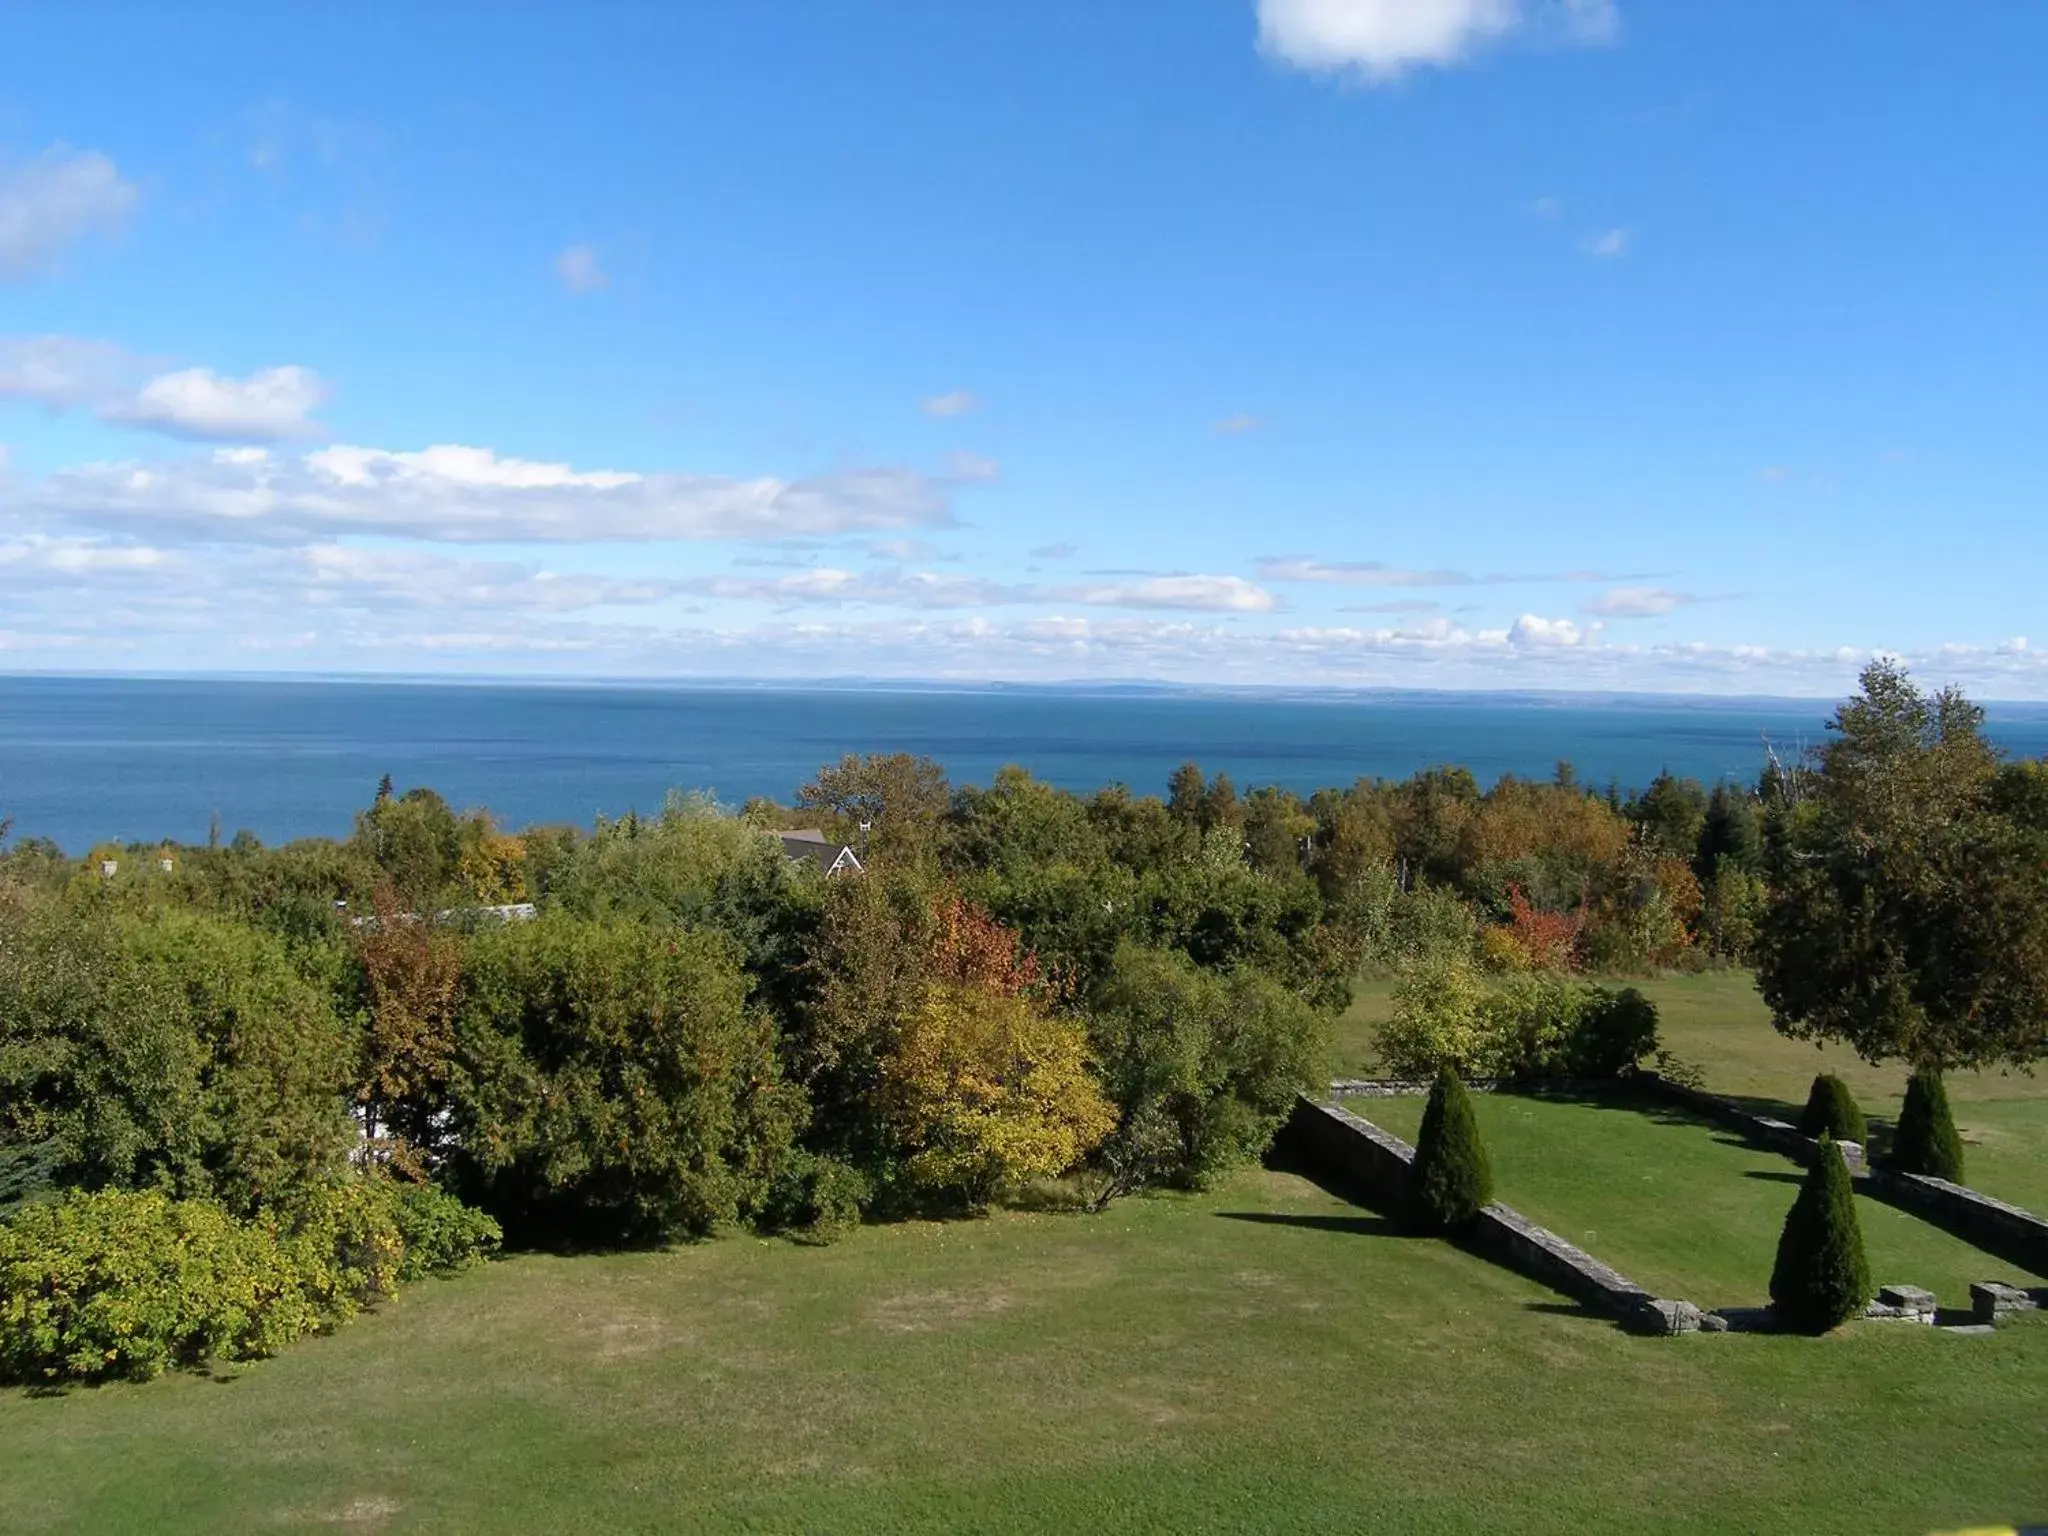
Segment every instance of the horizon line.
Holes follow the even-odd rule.
[[[1854,691],[1802,694],[1692,692],[1670,689],[1543,688],[1390,684],[1193,682],[1156,678],[980,679],[910,676],[870,676],[849,673],[785,677],[750,677],[742,675],[662,676],[596,673],[520,673],[198,669],[0,668],[0,679],[125,682],[304,683],[332,685],[387,685],[417,687],[557,687],[636,688],[667,691],[716,690],[998,693],[1029,690],[1075,694],[1144,691],[1167,695],[1211,696],[1220,695],[1337,699],[1392,696],[1510,700],[1609,700],[1779,704],[1805,707],[1848,699]],[[2048,711],[2048,699],[1972,698],[1982,706]]]

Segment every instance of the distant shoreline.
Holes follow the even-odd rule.
[[[88,682],[154,684],[590,690],[680,693],[858,693],[1018,697],[1213,699],[1244,703],[1265,701],[1305,704],[1392,704],[1410,707],[1597,708],[1606,705],[1635,709],[1744,708],[1808,715],[1846,695],[1846,690],[1806,695],[1574,689],[1473,689],[1372,686],[1188,683],[1165,680],[984,681],[839,675],[807,678],[673,677],[282,671],[139,671],[0,669],[0,682]],[[1977,699],[1989,712],[2006,719],[2048,720],[2048,700]]]

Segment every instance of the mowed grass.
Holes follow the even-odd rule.
[[[662,1254],[519,1259],[417,1290],[339,1333],[218,1379],[196,1376],[40,1398],[0,1394],[0,1525],[9,1531],[234,1532],[305,1526],[365,1531],[1543,1531],[1911,1532],[2048,1515],[2048,1321],[2024,1320],[1987,1337],[1863,1325],[1820,1340],[1747,1336],[1635,1339],[1526,1280],[1438,1241],[1409,1238],[1299,1177],[1255,1171],[1204,1197],[1134,1200],[1099,1216],[1007,1213],[976,1223],[871,1228],[826,1251],[738,1238]]]
[[[1677,1057],[1701,1069],[1708,1089],[1751,1101],[1762,1112],[1795,1119],[1817,1072],[1834,1071],[1848,1082],[1868,1115],[1888,1123],[1898,1114],[1908,1073],[1901,1063],[1872,1067],[1841,1046],[1818,1047],[1779,1035],[1748,971],[1726,971],[1609,983],[1636,985],[1658,1005],[1663,1045]],[[2048,1215],[2048,1075],[1958,1071],[1947,1078],[1952,1108],[1966,1145],[1967,1181],[1975,1188]],[[1335,1068],[1344,1075],[1370,1075],[1378,1069],[1373,1030],[1391,1012],[1393,983],[1368,979],[1355,985],[1354,1000],[1336,1029]]]
[[[1661,1296],[1684,1298],[1708,1307],[1765,1304],[1780,1230],[1801,1178],[1800,1169],[1780,1155],[1752,1147],[1730,1132],[1649,1103],[1475,1094],[1475,1112],[1494,1166],[1496,1196]],[[2037,1278],[1881,1201],[1859,1195],[1857,1209],[1875,1282],[1924,1285],[1951,1309],[1967,1309],[1969,1284],[1987,1279],[2034,1285]],[[1350,1099],[1346,1107],[1412,1142],[1419,1127],[1423,1099]]]

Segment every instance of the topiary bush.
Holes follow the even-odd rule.
[[[1868,1138],[1866,1119],[1849,1088],[1841,1078],[1833,1074],[1820,1074],[1814,1079],[1808,1100],[1798,1122],[1798,1128],[1803,1134],[1814,1137],[1827,1136],[1837,1141],[1848,1141],[1863,1144]]]
[[[1850,1174],[1833,1140],[1823,1136],[1813,1163],[1785,1222],[1770,1283],[1772,1307],[1787,1324],[1802,1331],[1820,1333],[1862,1313],[1872,1294],[1872,1284],[1855,1207]]]
[[[1416,1225],[1424,1231],[1456,1230],[1470,1222],[1492,1199],[1491,1164],[1479,1134],[1470,1098],[1456,1074],[1447,1067],[1440,1069],[1427,1103],[1418,1138],[1416,1156],[1411,1170],[1410,1213]]]
[[[1942,1076],[1930,1067],[1916,1070],[1909,1082],[1902,1110],[1893,1136],[1887,1163],[1894,1171],[1932,1176],[1960,1184],[1964,1179],[1963,1147],[1952,1117]]]

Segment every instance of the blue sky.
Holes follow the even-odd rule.
[[[2038,105],[2048,6],[1753,0],[1121,0],[1092,4],[702,3],[678,7],[15,7],[0,34],[0,668],[1058,679],[1834,693],[1881,650],[1991,698],[2048,698],[2048,517],[2048,121]]]

